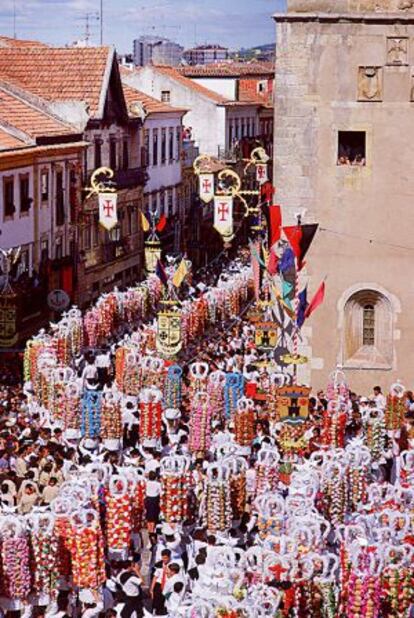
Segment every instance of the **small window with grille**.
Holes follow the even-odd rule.
[[[375,307],[371,304],[366,304],[363,309],[363,345],[374,346],[375,342]]]

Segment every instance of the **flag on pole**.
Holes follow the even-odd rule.
[[[294,268],[294,261],[295,257],[293,252],[291,248],[290,247],[286,247],[282,254],[279,265],[279,271],[283,274]]]
[[[258,301],[260,296],[261,278],[261,272],[260,253],[261,243],[259,239],[254,242],[249,242],[250,249],[251,253],[251,260],[253,275],[255,297]]]
[[[276,188],[274,188],[271,182],[267,180],[267,182],[260,186],[260,194],[261,200],[269,203],[271,202],[276,191]]]
[[[281,294],[277,288],[276,285],[272,285],[271,289],[281,308],[286,315],[291,319],[295,318],[295,313],[293,309],[289,304],[284,301]]]
[[[267,267],[268,273],[272,276],[276,274],[279,260],[277,256],[274,251],[270,251],[269,259],[268,262]]]
[[[305,317],[306,311],[308,307],[307,296],[307,286],[298,294],[299,303],[297,311],[296,323],[298,328],[302,327],[305,321]]]
[[[281,236],[281,227],[282,223],[281,210],[280,205],[270,205],[269,208],[269,247],[272,249],[279,240]]]
[[[163,214],[162,214],[156,226],[156,231],[160,233],[164,231],[165,228],[167,223],[167,219],[165,215]]]
[[[260,239],[258,239],[254,241],[249,241],[249,245],[252,257],[258,262],[260,266],[264,268],[266,267],[265,263],[261,257],[262,247]]]
[[[307,308],[305,312],[305,318],[307,318],[323,303],[325,294],[325,279],[320,285],[317,291],[313,297]]]
[[[142,229],[144,232],[148,232],[150,228],[150,224],[147,218],[143,212],[141,212],[141,225]]]
[[[173,285],[178,288],[180,287],[185,278],[188,273],[188,270],[186,262],[183,258],[180,264],[174,274],[172,280]]]
[[[304,258],[312,242],[318,228],[318,224],[307,224],[305,225],[300,225],[284,227],[283,230],[292,248],[298,263],[298,270],[302,269],[304,265]]]
[[[168,277],[163,265],[162,264],[160,260],[157,260],[156,270],[156,274],[164,286],[167,286],[168,282]]]
[[[283,301],[285,306],[291,311],[293,311],[293,308],[291,304],[291,300],[290,296],[293,289],[293,284],[287,281],[283,280],[282,283],[282,299]]]

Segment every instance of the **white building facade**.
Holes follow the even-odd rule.
[[[123,76],[124,81],[129,85],[160,101],[166,102],[174,107],[184,108],[188,110],[183,119],[185,126],[191,130],[192,136],[201,153],[217,156],[220,149],[224,149],[226,145],[226,98],[214,92],[196,84],[189,79],[182,76],[174,70],[167,67],[146,66],[141,71],[135,71]]]

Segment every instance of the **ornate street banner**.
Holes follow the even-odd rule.
[[[268,180],[268,175],[267,164],[256,164],[256,178],[257,182],[261,185],[265,184]]]
[[[182,347],[181,326],[181,317],[180,313],[173,311],[162,311],[158,313],[156,346],[157,351],[166,357],[172,357],[179,353]]]
[[[214,201],[214,227],[224,238],[233,238],[233,198],[230,196],[215,196]]]
[[[200,198],[203,202],[208,203],[212,201],[214,197],[214,174],[210,173],[201,173],[199,176],[199,190]]]
[[[277,325],[273,322],[260,322],[260,321],[255,324],[255,343],[256,347],[264,350],[268,349],[272,349],[276,347],[277,343],[278,333],[278,329]]]
[[[156,272],[157,263],[161,258],[161,245],[158,239],[145,241],[145,269],[147,274],[152,274]]]
[[[18,339],[17,324],[17,296],[12,293],[8,294],[0,294],[0,347],[11,347],[16,344]]]
[[[296,422],[300,422],[306,420],[309,415],[309,399],[311,388],[294,385],[290,386],[283,386],[278,389],[277,400],[277,408],[279,415],[281,421]]]
[[[109,231],[115,227],[118,223],[117,210],[117,193],[112,193],[104,192],[99,194],[99,222],[105,229]]]

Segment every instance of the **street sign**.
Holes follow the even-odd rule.
[[[50,309],[54,311],[61,312],[68,308],[70,304],[70,297],[64,290],[56,289],[49,293],[47,299],[47,303]]]

